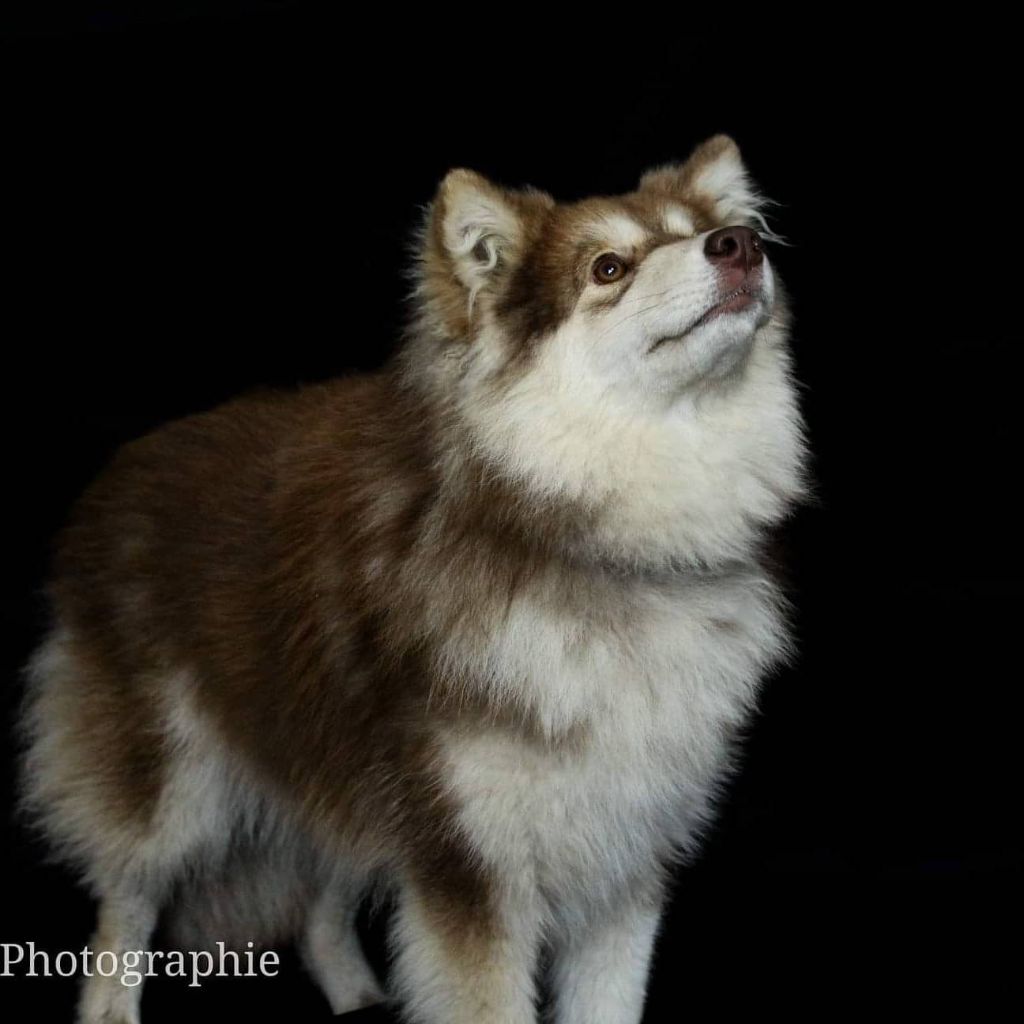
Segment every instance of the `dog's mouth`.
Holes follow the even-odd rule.
[[[659,339],[649,348],[648,353],[653,352],[665,343],[681,340],[698,328],[721,315],[743,311],[754,305],[764,303],[764,291],[760,284],[745,283],[726,294],[706,310],[681,333],[666,336]]]

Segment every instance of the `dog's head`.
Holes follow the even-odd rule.
[[[529,497],[519,506],[558,512],[567,523],[587,523],[586,546],[611,560],[726,559],[746,549],[759,523],[777,520],[800,490],[803,447],[784,338],[785,321],[773,271],[763,247],[766,225],[734,141],[720,135],[702,144],[685,163],[649,171],[631,194],[560,204],[540,191],[502,189],[469,170],[447,175],[425,222],[417,268],[417,320],[404,356],[407,379],[440,399],[442,429],[459,455],[444,465],[459,466],[474,458]]]
[[[510,371],[540,359],[571,364],[571,373],[601,391],[671,397],[726,377],[746,358],[756,331],[770,320],[775,302],[775,280],[763,246],[764,221],[735,142],[719,135],[702,144],[686,162],[645,173],[634,193],[559,205],[541,191],[502,189],[472,171],[454,170],[442,181],[422,239],[419,284],[421,319],[438,336],[470,349],[466,354],[492,372]]]

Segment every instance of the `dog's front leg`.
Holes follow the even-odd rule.
[[[414,1024],[533,1024],[536,1020],[535,976],[540,942],[540,921],[535,898],[509,885],[493,883],[451,884],[442,879],[406,879],[401,888],[392,936],[395,955],[394,982],[403,1007]]]
[[[587,926],[574,929],[573,935],[566,932],[554,943],[552,982],[554,1024],[639,1024],[642,1018],[651,958],[662,906],[661,895],[648,894],[642,897],[629,896],[611,911],[600,915]]]

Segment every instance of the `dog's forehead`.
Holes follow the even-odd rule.
[[[560,234],[582,244],[590,242],[623,250],[641,249],[666,235],[689,236],[697,233],[699,216],[696,210],[681,199],[660,195],[634,193],[621,196],[593,198],[562,206],[559,211]]]

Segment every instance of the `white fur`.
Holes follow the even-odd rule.
[[[769,320],[764,308],[718,317],[679,341],[668,341],[649,351],[659,338],[683,332],[715,301],[717,285],[699,237],[657,249],[642,265],[641,276],[621,303],[596,318],[582,301],[570,319],[538,350],[537,366],[508,389],[492,395],[486,383],[502,364],[500,332],[493,327],[464,358],[457,387],[459,409],[478,448],[504,472],[528,485],[539,496],[569,496],[606,513],[599,522],[593,544],[616,558],[643,564],[714,563],[747,556],[765,524],[777,520],[802,489],[803,439],[780,328]],[[771,289],[771,270],[765,270],[766,288]]]
[[[509,611],[507,631],[496,631],[496,643],[479,664],[470,651],[462,652],[467,669],[516,699],[527,702],[555,742],[529,746],[513,736],[452,732],[446,739],[452,787],[462,807],[465,832],[485,860],[514,875],[537,872],[539,881],[565,901],[597,906],[676,848],[691,845],[707,812],[726,757],[729,734],[745,719],[759,674],[785,649],[775,590],[763,577],[741,571],[733,576],[665,587],[663,591],[631,591],[622,603],[634,605],[620,633],[588,628],[569,612],[561,618],[531,610],[527,597]],[[573,727],[584,727],[587,740],[582,750],[568,738]]]
[[[542,902],[536,912],[545,922],[543,937],[553,949],[559,1024],[636,1024],[643,1001],[648,961],[660,907],[658,900],[631,902],[629,893],[647,889],[678,851],[693,850],[728,767],[730,738],[748,713],[757,680],[786,647],[775,589],[762,576],[742,572],[687,583],[631,591],[623,600],[633,611],[623,615],[623,631],[588,630],[570,611],[561,617],[532,607],[528,596],[509,610],[504,630],[496,624],[486,663],[467,664],[466,671],[492,681],[498,696],[528,702],[553,739],[532,744],[500,731],[450,731],[445,740],[451,790],[461,809],[462,834],[499,878],[511,879]],[[580,727],[585,738],[577,743],[569,730]],[[454,1019],[439,1013],[426,1021]],[[535,957],[542,936],[533,936]]]
[[[338,1015],[382,1002],[385,997],[363,953],[356,931],[356,916],[365,886],[365,880],[353,875],[344,866],[326,886],[310,910],[302,941],[302,954],[305,965],[328,1000],[334,1014]]]
[[[514,246],[519,234],[519,225],[514,213],[491,185],[471,172],[458,170],[448,174],[444,186],[447,197],[447,205],[443,228],[445,245],[453,259],[456,272],[468,292],[468,309],[472,312],[476,296],[498,264],[502,252]]]
[[[764,207],[771,204],[753,185],[737,148],[732,146],[723,150],[718,159],[705,165],[694,181],[694,187],[709,196],[713,201],[717,218],[721,224],[757,224],[763,236],[778,242],[783,240],[771,230],[763,214]]]
[[[732,222],[738,212],[752,206],[754,193],[747,172],[737,149],[731,147],[724,150],[719,158],[704,165],[694,180],[694,189],[707,195],[715,202],[719,219],[726,223]]]
[[[681,206],[675,205],[666,206],[663,216],[663,223],[666,230],[672,233],[685,237],[692,236],[695,232],[695,225],[691,214]]]
[[[459,960],[460,955],[475,955],[473,950],[455,952],[434,924],[416,885],[406,878],[400,885],[397,913],[391,940],[395,952],[394,985],[409,1013],[409,1020],[424,1024],[527,1024],[535,1019],[536,989],[536,959],[543,927],[537,903],[531,890],[508,885],[498,890],[500,935],[487,949],[482,942],[478,960],[470,971]]]
[[[627,899],[617,912],[565,935],[556,948],[552,984],[555,995],[555,1024],[634,1024],[641,1019],[647,986],[649,964],[659,923],[659,906],[655,903]]]
[[[615,252],[622,253],[641,246],[645,242],[647,233],[645,229],[626,213],[609,212],[602,215],[599,220],[591,225],[590,229],[600,233],[607,241],[608,249]]]
[[[146,949],[157,920],[160,903],[144,892],[123,886],[117,892],[108,892],[101,909],[98,927],[89,946],[97,958],[103,952],[113,953],[119,962],[125,952]],[[96,971],[84,983],[77,1016],[78,1024],[139,1024],[142,986],[125,986],[117,975],[105,976]]]

